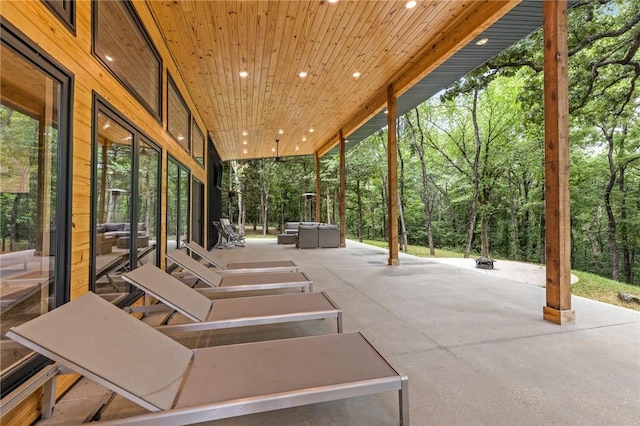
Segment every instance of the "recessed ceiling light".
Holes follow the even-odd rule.
[[[337,0],[328,0],[330,4],[331,3],[336,3],[339,1]]]
[[[350,141],[347,139],[345,139],[345,143],[348,143]]]
[[[248,150],[247,149],[243,149],[243,154],[247,154],[248,152]]]
[[[283,129],[279,129],[278,132],[278,134],[283,134],[284,132],[284,130]]]
[[[351,75],[355,78],[359,78],[361,75],[361,73],[359,72],[355,72]]]
[[[310,133],[313,133],[314,131],[313,127],[312,129],[311,127],[309,130]]]
[[[305,78],[308,74],[307,72],[303,71],[299,73],[299,77],[301,78]]]
[[[407,9],[411,9],[415,7],[417,3],[415,0],[410,0],[412,1],[408,1],[405,6]]]
[[[477,41],[476,40],[476,45],[481,46],[486,44],[489,40],[487,37],[483,37],[485,38],[482,38]]]
[[[243,145],[247,145],[249,143],[245,140],[241,143],[243,143]]]
[[[299,149],[299,148],[296,144],[295,149],[297,152]]]
[[[307,141],[307,138],[303,136],[302,140],[303,142]]]
[[[239,76],[243,78],[246,78],[248,76],[248,72],[243,70],[244,71],[240,71]]]
[[[385,114],[388,114],[388,110],[386,108],[384,111]]]
[[[105,59],[107,59],[107,61],[111,61],[110,62],[114,61],[113,57],[109,56],[110,55],[105,55]]]
[[[110,123],[108,122],[106,123],[101,127],[106,130],[107,129],[111,127]]]
[[[276,151],[275,147],[272,147],[271,150],[271,152],[275,152]]]
[[[179,136],[176,138],[180,141],[184,140],[184,137],[183,136]]]
[[[247,136],[248,134],[248,133],[245,129],[242,133],[243,136]]]

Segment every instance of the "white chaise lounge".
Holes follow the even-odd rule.
[[[303,272],[257,273],[251,273],[237,274],[221,276],[214,270],[208,268],[203,264],[197,261],[181,250],[175,250],[166,254],[166,257],[188,271],[211,288],[201,288],[197,290],[210,295],[238,292],[271,290],[280,289],[296,289],[313,291],[313,283]]]
[[[258,273],[265,272],[298,272],[299,268],[295,263],[289,260],[254,261],[248,262],[241,262],[225,263],[213,253],[196,243],[192,241],[185,245],[190,251],[196,254],[207,263],[217,268],[225,274],[254,272]]]
[[[105,424],[153,425],[188,424],[353,397],[393,391],[399,392],[400,424],[409,425],[408,378],[397,372],[373,346],[359,333],[335,334],[195,349],[189,349],[126,313],[93,293],[88,293],[73,301],[8,331],[8,337],[93,380],[151,412],[113,420]]]
[[[155,328],[165,333],[198,331],[299,321],[335,318],[337,322],[337,332],[342,333],[342,310],[323,292],[286,294],[212,300],[190,287],[185,285],[174,277],[151,264],[145,265],[122,275],[123,279],[148,294],[161,301],[164,305],[141,306],[128,308],[129,312],[146,313],[175,310],[193,321],[193,323],[160,325]]]

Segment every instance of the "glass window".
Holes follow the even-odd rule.
[[[145,31],[135,11],[129,2],[115,1],[92,1],[94,14],[93,24],[94,28],[93,47],[94,53],[113,74],[122,82],[157,119],[161,122],[161,95],[162,65],[160,57]]]
[[[58,68],[33,46],[21,40],[3,22],[0,69],[1,88],[0,115],[0,312],[3,344],[0,349],[0,371],[22,360],[31,351],[17,344],[5,342],[4,334],[8,329],[45,313],[68,300],[69,278],[65,267],[68,261],[69,215],[67,208],[69,188],[69,135],[68,128],[71,78]],[[14,385],[6,383],[3,375],[2,394]],[[10,375],[9,381],[16,379]]]
[[[44,4],[48,6],[69,29],[75,34],[75,0],[43,0]]]
[[[194,177],[192,180],[192,209],[191,216],[192,214],[191,227],[191,240],[201,245],[204,245],[204,184]]]
[[[183,99],[170,76],[168,79],[167,104],[167,123],[168,131],[187,152],[191,152],[189,144],[190,117],[190,113]]]
[[[160,151],[144,138],[137,129],[127,123],[116,113],[98,101],[96,124],[96,163],[94,180],[95,196],[94,214],[95,224],[92,242],[93,264],[93,291],[99,294],[118,294],[127,293],[131,290],[119,276],[125,270],[130,269],[130,265],[138,265],[149,262],[159,264],[156,247],[159,222],[159,189]]]
[[[169,157],[167,171],[167,215],[166,219],[167,227],[166,249],[167,253],[181,247],[188,241],[189,195],[189,187],[190,175],[187,169],[175,160]]]
[[[198,163],[204,167],[205,145],[205,139],[203,134],[194,119],[193,124],[193,157]]]
[[[132,156],[133,133],[100,110],[97,120],[97,165],[95,169],[97,174],[97,190],[95,199],[97,220],[94,230],[93,249],[96,278],[93,291],[100,294],[109,293],[123,293],[126,289],[125,283],[114,278],[121,269],[110,270],[110,265],[119,260],[123,263],[129,260],[130,249],[132,208],[131,210],[132,190]]]
[[[159,186],[160,172],[160,164],[161,156],[159,150],[149,143],[142,140],[138,147],[139,157],[138,189],[139,197],[136,198],[139,202],[138,210],[138,241],[139,251],[145,247],[145,241],[140,241],[140,238],[146,235],[149,246],[157,247],[159,222],[160,190]],[[151,262],[158,266],[158,257],[154,250],[140,260],[143,263]]]

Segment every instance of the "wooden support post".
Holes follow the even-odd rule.
[[[388,141],[387,148],[388,170],[388,236],[389,252],[388,265],[399,265],[398,244],[398,212],[397,173],[397,152],[396,119],[397,111],[396,98],[393,92],[393,85],[387,86],[387,105],[388,113],[387,117],[388,123]]]
[[[570,218],[569,170],[568,119],[568,63],[567,30],[567,0],[548,0],[543,2],[544,60],[545,165],[546,235],[546,304],[543,308],[543,319],[559,324],[575,324],[575,312],[571,309]]]
[[[339,211],[340,233],[340,247],[346,247],[346,173],[346,152],[345,139],[341,128],[339,134],[339,145],[340,149],[339,154],[340,157],[339,162],[339,186],[340,190],[339,197]]]
[[[321,186],[320,163],[320,159],[317,150],[314,155],[315,163],[315,168],[316,188],[315,193],[316,191],[316,200],[315,223],[321,223],[321,204],[322,200],[321,195]]]

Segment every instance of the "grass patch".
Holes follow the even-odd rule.
[[[451,258],[464,258],[464,253],[442,249],[435,249],[435,256],[431,256],[428,247],[413,245],[408,245],[408,254],[420,257],[428,257]],[[383,248],[388,248],[388,244],[386,241],[368,240],[363,240],[363,243]],[[479,255],[472,253],[469,258],[479,257]]]
[[[617,297],[618,292],[629,293],[636,295],[640,295],[640,287],[624,283],[601,277],[597,275],[580,271],[572,271],[580,280],[572,286],[572,294],[599,301],[620,306],[638,311],[640,311],[640,304],[633,302],[624,302]]]

